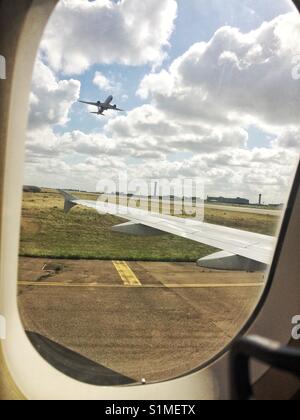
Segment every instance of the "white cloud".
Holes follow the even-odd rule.
[[[108,64],[115,63],[130,65],[154,64],[161,63],[165,56],[164,48],[168,47],[177,14],[177,4],[175,0],[148,0],[143,2],[139,0],[122,0],[118,2],[114,2],[107,0],[61,0],[51,18],[45,33],[41,46],[44,55],[52,68],[57,71],[62,71],[66,74],[80,74],[96,63]]]
[[[159,93],[164,96],[170,97],[175,87],[175,78],[171,77],[169,72],[164,69],[159,73],[152,73],[145,76],[141,83],[137,93],[142,99],[147,99],[153,91]]]
[[[32,157],[27,160],[26,164],[25,183],[36,185],[43,187],[65,188],[69,186],[72,181],[72,172],[70,166],[63,160],[59,159],[47,158],[45,156],[42,158],[36,158]],[[61,175],[64,174],[64,177]]]
[[[36,179],[44,179],[44,185],[54,185],[51,180],[58,180],[58,173],[64,160],[66,164],[65,170],[61,171],[61,187],[67,178],[72,187],[94,191],[99,180],[117,177],[120,172],[127,171],[129,179],[171,179],[184,177],[200,179],[204,182],[207,194],[211,194],[248,197],[254,202],[261,192],[266,202],[283,202],[289,191],[289,183],[299,156],[294,149],[278,147],[280,136],[272,144],[271,148],[255,148],[251,150],[234,144],[228,147],[208,146],[201,147],[192,145],[190,157],[180,157],[186,145],[178,145],[172,138],[166,137],[165,145],[160,138],[146,137],[128,137],[118,136],[110,126],[111,131],[106,134],[86,134],[79,131],[57,135],[47,129],[43,132],[35,131],[29,140],[28,145],[27,167],[29,174],[35,173]],[[177,154],[174,160],[169,159],[173,153]],[[225,138],[228,133],[222,133]],[[195,146],[196,150],[192,151]]]
[[[182,152],[186,151],[196,153],[206,153],[218,151],[228,148],[242,148],[246,147],[248,139],[248,134],[244,129],[236,127],[231,128],[206,126],[202,124],[196,125],[187,125],[184,121],[167,119],[164,113],[158,110],[155,106],[149,105],[145,105],[135,109],[127,114],[127,116],[119,116],[109,121],[105,128],[107,134],[122,145],[130,146],[134,149],[132,153],[137,150],[161,152],[167,154],[180,151]]]
[[[28,130],[27,137],[26,147],[27,151],[27,156],[29,159],[38,157],[43,158],[54,157],[58,157],[61,152],[60,145],[60,138],[55,134],[51,128],[47,127],[42,128],[29,131]]]
[[[57,80],[53,72],[45,64],[38,62],[31,98],[31,130],[28,136],[28,171],[31,184],[34,177],[47,185],[95,190],[99,178],[114,177],[121,171],[127,170],[129,178],[158,179],[188,177],[203,178],[208,194],[249,197],[254,202],[261,192],[266,202],[283,202],[289,191],[289,181],[299,157],[300,146],[299,111],[300,83],[292,78],[292,62],[294,51],[298,52],[296,40],[300,36],[299,17],[290,13],[263,25],[256,30],[246,34],[235,28],[225,27],[218,30],[209,42],[196,44],[164,70],[146,75],[137,93],[151,103],[140,106],[125,114],[112,115],[100,133],[87,133],[77,130],[57,135],[48,125],[64,124],[68,119],[70,108],[79,95],[80,83],[74,80]],[[129,64],[159,61],[163,55],[162,47],[167,43],[158,43],[159,36],[153,31],[156,54],[145,57],[143,50],[124,48],[132,38],[126,39],[122,24],[116,32],[113,47],[120,34],[125,38],[120,42],[118,59],[114,49],[95,48],[95,42],[90,49],[84,47],[90,36],[94,36],[93,17],[88,29],[78,23],[80,14],[85,19],[93,11],[96,20],[109,11],[112,19],[130,19],[136,6],[148,31],[148,13],[157,1],[141,2],[126,0],[116,4],[106,1],[70,1],[64,0],[51,25],[70,12],[70,34],[67,29],[55,39],[47,33],[44,48],[52,67],[67,72],[81,71],[100,59],[106,62],[125,62]],[[272,132],[268,147],[249,149],[249,124],[264,128],[267,137]],[[93,82],[102,90],[113,90],[119,87],[113,74],[108,77],[97,71]],[[157,8],[163,11],[174,1],[162,1]],[[160,23],[167,17],[158,17],[158,10],[150,19],[158,19]],[[77,23],[81,31],[86,30],[86,34],[76,34]],[[138,25],[137,32],[139,38],[142,26]],[[119,16],[121,6],[123,15]]]
[[[298,124],[300,117],[299,97],[300,93],[300,82],[292,78],[292,65],[294,54],[299,51],[298,41],[300,36],[300,21],[298,13],[289,13],[264,24],[256,30],[248,33],[243,33],[238,29],[230,27],[223,27],[218,30],[210,41],[195,44],[184,54],[172,63],[168,71],[163,71],[147,75],[141,83],[138,93],[142,98],[151,98],[157,106],[172,117],[201,121],[205,123],[224,124],[248,124],[253,123],[269,127]]]
[[[116,85],[103,74],[102,73],[98,71],[97,73],[96,71],[93,81],[94,85],[96,85],[100,90],[108,92],[109,91],[113,91],[116,89]]]
[[[58,80],[52,70],[43,63],[39,57],[35,66],[33,77],[32,88],[30,100],[29,130],[55,125],[63,125],[67,123],[69,119],[69,113],[72,106],[77,100],[79,97],[81,83],[78,81],[73,79],[67,80]]]
[[[108,179],[113,176],[117,176],[120,171],[126,170],[127,166],[124,158],[113,151],[109,146],[108,139],[100,135],[99,136],[87,135],[81,132],[76,131],[60,135],[56,134],[50,129],[32,131],[28,136],[25,181],[30,184],[34,184],[42,186],[48,186],[56,188],[71,188],[95,191],[98,183],[101,179]]]
[[[299,152],[300,150],[300,128],[298,127],[290,127],[282,132],[279,136],[273,143],[273,145],[282,148],[287,149],[291,149]]]

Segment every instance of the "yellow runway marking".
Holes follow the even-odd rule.
[[[132,287],[135,288],[140,288],[159,289],[163,288],[178,289],[187,289],[192,288],[196,289],[219,288],[235,288],[233,287],[242,288],[255,288],[262,287],[266,284],[262,283],[222,284],[190,284],[182,285],[178,284],[154,285],[142,285],[142,283],[129,285]],[[18,286],[43,287],[55,287],[78,288],[114,288],[118,289],[120,288],[124,288],[124,285],[112,285],[106,284],[86,283],[74,283],[52,282],[39,282],[22,281],[18,282]],[[125,285],[128,286],[128,284]]]
[[[142,286],[142,285],[134,273],[125,261],[113,261],[113,263],[121,278],[124,283],[125,286]]]

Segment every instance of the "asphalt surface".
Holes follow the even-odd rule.
[[[204,208],[204,213],[207,209],[223,211],[228,212],[245,213],[250,214],[256,214],[260,215],[281,217],[284,211],[283,209],[269,209],[265,207],[260,208],[226,204],[211,204],[205,203]],[[173,210],[177,212],[176,215],[181,215],[183,209],[182,204],[178,201],[172,202],[168,201],[164,201],[163,203],[156,199],[152,199],[151,202],[152,207],[151,210],[156,213],[160,213],[160,205],[165,207],[164,208],[163,214],[169,214],[170,210],[170,205],[174,206]],[[118,197],[119,204],[124,206],[135,207],[137,202],[139,202],[139,208],[143,210],[149,211],[149,204],[148,200],[144,199],[133,198],[129,201],[123,197]],[[193,215],[195,211],[195,205],[191,205],[188,201],[185,201],[184,208],[185,212],[189,212]],[[197,206],[198,216],[203,216],[203,208]],[[103,199],[112,198],[104,195],[101,195]]]
[[[236,212],[249,213],[263,215],[275,216],[279,217],[282,215],[283,211],[282,209],[274,210],[275,209],[260,208],[248,207],[236,206],[212,204],[205,204],[205,208],[208,209],[212,209],[224,211]]]
[[[211,204],[205,203],[204,209],[210,209],[230,212],[234,212],[252,214],[273,216],[280,217],[283,213],[284,209],[269,209],[265,207],[260,208],[258,207],[251,207],[235,205],[217,204]],[[159,213],[159,200],[151,199],[152,207],[152,211]],[[182,214],[182,204],[178,200],[171,204],[174,205],[174,209],[178,211],[178,215]],[[188,201],[184,203],[185,211],[194,213],[195,209],[194,205],[190,205]],[[140,208],[144,210],[148,210],[148,200],[142,199],[138,200],[140,203]],[[163,201],[163,205],[164,205],[166,209],[164,213],[168,213],[168,210],[170,206],[170,201]],[[127,205],[127,199],[121,197],[119,199],[121,205]],[[135,200],[133,199],[129,202],[129,206],[135,206]],[[199,208],[199,214],[201,214],[201,209]],[[102,196],[107,198],[109,196]]]
[[[260,297],[265,281],[263,273],[245,273],[210,271],[199,268],[195,264],[106,261],[51,261],[43,259],[21,258],[19,274],[19,308],[24,327],[29,337],[42,356],[58,369],[79,380],[100,385],[121,385],[141,382],[143,378],[148,382],[158,381],[174,378],[206,363],[229,343],[249,318]]]

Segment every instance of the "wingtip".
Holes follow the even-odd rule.
[[[74,201],[78,199],[77,198],[73,196],[68,192],[64,190],[60,189],[59,188],[59,192],[64,198],[64,211],[66,214],[69,213],[70,210],[78,204],[74,203]]]

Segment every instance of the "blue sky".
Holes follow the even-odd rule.
[[[299,83],[291,80],[290,66],[297,49],[294,32],[300,30],[296,16],[289,14],[295,8],[289,0],[250,0],[148,0],[144,4],[137,0],[108,1],[64,0],[56,9],[43,38],[33,80],[25,178],[30,183],[42,183],[50,186],[95,189],[96,178],[115,175],[126,167],[132,177],[141,176],[145,178],[204,176],[207,192],[214,194],[247,196],[254,201],[259,191],[265,193],[267,201],[282,201],[287,193],[292,165],[299,153],[294,146],[298,141],[298,114]],[[126,112],[114,115],[110,113],[104,118],[91,115],[87,106],[77,103],[78,99],[93,101],[103,100],[111,93],[114,97],[114,102]],[[97,72],[106,77],[111,89],[100,89],[93,81]],[[222,89],[214,89],[220,82]]]
[[[226,0],[226,8],[223,0],[212,0],[208,2],[204,0],[178,0],[178,14],[174,31],[170,41],[170,46],[167,50],[168,57],[161,67],[166,68],[178,57],[188,50],[190,46],[197,42],[208,41],[221,26],[231,26],[240,28],[244,33],[257,28],[265,21],[269,21],[281,14],[289,12],[293,7],[290,2],[282,1],[276,2],[272,1],[250,0],[245,1],[235,0]],[[109,92],[102,92],[93,83],[95,72],[99,71],[109,78],[113,78],[122,85],[122,92],[112,92],[119,106],[129,111],[145,103],[136,94],[139,85],[145,74],[151,71],[151,65],[139,66],[127,66],[116,64],[109,65],[94,65],[79,78],[81,82],[81,99],[86,100],[104,100]],[[97,132],[102,129],[107,121],[91,116],[82,114],[83,105],[75,104],[72,109],[70,123],[63,127],[57,127],[57,132],[76,130]],[[249,147],[268,146],[271,138],[257,128],[251,127],[249,131]],[[129,99],[122,99],[124,93]],[[64,77],[63,73],[59,75],[60,79]]]
[[[201,41],[208,41],[213,35],[217,29],[223,26],[231,26],[241,28],[242,31],[247,32],[258,27],[262,22],[271,20],[275,17],[291,10],[290,2],[269,0],[248,0],[244,1],[236,0],[210,0],[209,2],[205,0],[179,0],[178,3],[179,10],[176,28],[171,41],[173,47],[170,56],[174,58],[180,55],[190,47],[193,43]]]

